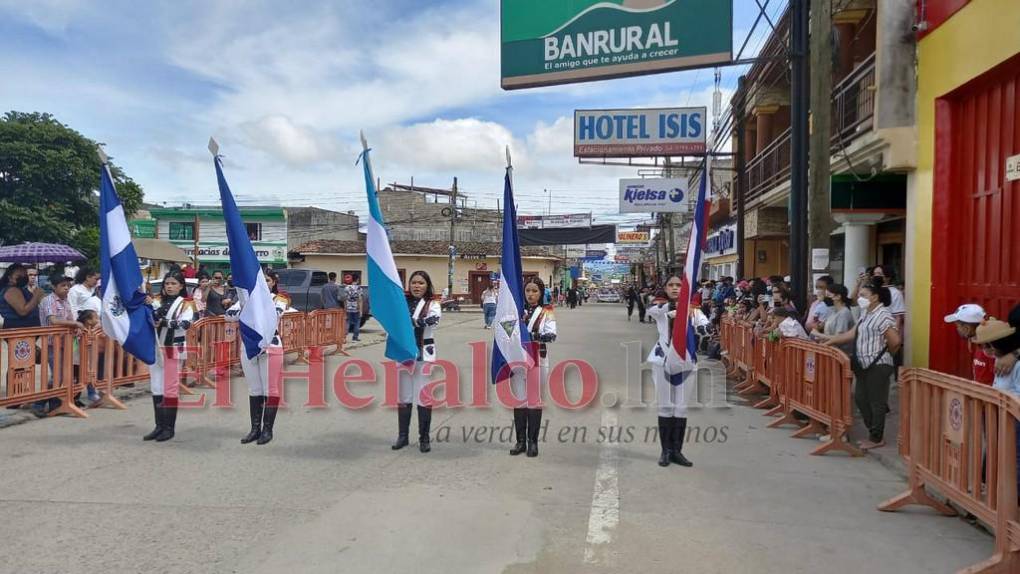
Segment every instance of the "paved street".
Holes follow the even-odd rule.
[[[278,418],[275,442],[267,446],[241,446],[238,441],[247,429],[246,403],[230,410],[181,411],[176,440],[158,446],[139,439],[152,426],[149,397],[129,402],[129,411],[91,411],[88,421],[65,418],[35,421],[0,430],[0,538],[3,542],[2,573],[190,573],[479,572],[483,573],[614,572],[780,573],[951,572],[990,556],[993,539],[960,519],[937,517],[923,508],[890,515],[874,510],[877,504],[905,488],[901,478],[871,458],[810,457],[815,441],[791,439],[789,430],[767,430],[760,412],[741,406],[693,410],[689,424],[698,431],[685,448],[695,467],[657,467],[658,443],[644,440],[645,428],[655,425],[655,409],[546,409],[548,426],[538,459],[508,456],[510,415],[500,407],[435,411],[433,452],[425,456],[412,447],[395,453],[388,448],[396,432],[396,413],[376,405],[356,412],[340,409],[332,395],[329,409],[301,408],[303,389],[293,382],[287,393],[292,406]],[[653,327],[626,321],[622,306],[591,304],[577,310],[558,310],[559,338],[550,351],[554,361],[570,357],[589,361],[600,373],[600,394],[624,395],[627,355],[620,341],[652,341]],[[460,364],[463,398],[470,403],[470,342],[492,337],[480,328],[480,313],[446,314],[438,340],[440,356]],[[624,443],[598,443],[599,426],[623,426]],[[379,362],[384,346],[375,343],[352,350],[353,357]],[[351,386],[358,395],[382,394],[382,384],[355,383]],[[243,380],[234,380],[234,396],[246,401]],[[331,356],[331,370],[342,361]]]

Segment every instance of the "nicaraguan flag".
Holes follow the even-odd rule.
[[[416,360],[418,351],[404,290],[394,262],[384,221],[378,202],[374,176],[372,172],[369,155],[370,150],[366,147],[358,160],[363,162],[366,189],[370,214],[367,226],[366,244],[369,298],[371,302],[373,316],[383,327],[387,334],[386,348],[384,353],[387,358],[402,363]]]
[[[101,154],[104,160],[101,169],[100,202],[100,262],[102,293],[101,325],[106,335],[120,343],[124,350],[150,366],[156,361],[156,337],[151,307],[145,303],[146,296],[138,259],[131,238],[124,211],[117,195],[105,156]]]
[[[710,157],[706,157],[693,218],[680,294],[677,299],[676,312],[670,346],[666,351],[665,370],[673,384],[681,384],[685,375],[693,369],[697,359],[697,339],[694,326],[692,322],[691,304],[700,269],[702,252],[708,227],[708,185],[711,180],[710,165]]]
[[[505,177],[502,249],[501,259],[500,282],[495,319],[496,326],[494,330],[495,342],[492,352],[491,371],[493,383],[497,383],[511,375],[510,369],[505,368],[508,363],[524,363],[529,365],[533,362],[526,349],[531,337],[521,320],[524,303],[523,279],[519,243],[516,222],[516,210],[513,195],[511,179],[511,169],[508,166]]]
[[[270,346],[277,328],[278,315],[274,301],[237,206],[223,174],[221,158],[214,150],[214,162],[220,194],[230,254],[231,271],[241,309],[239,317],[239,329],[247,359],[253,359]],[[210,149],[219,150],[211,140]]]

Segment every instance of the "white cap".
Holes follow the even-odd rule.
[[[955,312],[944,317],[945,323],[961,322],[975,324],[981,324],[985,318],[985,310],[980,306],[976,304],[963,304],[957,308]]]

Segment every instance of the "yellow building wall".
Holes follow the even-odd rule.
[[[448,285],[448,258],[444,256],[418,256],[398,254],[394,256],[396,268],[405,270],[405,280],[412,273],[419,270],[425,271],[431,277],[436,293],[441,292]],[[342,271],[361,271],[363,284],[368,285],[365,255],[306,255],[304,262],[293,265],[292,267],[336,272],[342,282]],[[469,271],[479,270],[479,264],[484,263],[486,271],[498,271],[500,267],[499,257],[489,257],[484,260],[456,259],[455,263],[454,288],[455,295],[469,294]],[[524,273],[537,272],[542,280],[548,285],[554,272],[555,260],[523,257],[522,264]]]
[[[910,365],[927,367],[929,359],[930,295],[931,277],[933,173],[935,146],[935,101],[1020,52],[1020,0],[974,0],[918,42],[917,100],[918,164],[908,190],[908,245],[907,255],[911,273],[907,278],[907,295]]]

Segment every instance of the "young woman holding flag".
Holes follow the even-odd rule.
[[[524,288],[525,304],[521,322],[527,329],[531,337],[532,344],[529,351],[538,371],[540,385],[535,390],[537,396],[529,397],[527,382],[528,374],[516,370],[510,378],[512,393],[516,399],[524,401],[524,407],[514,409],[514,423],[517,439],[516,444],[510,451],[511,457],[526,452],[528,457],[536,457],[538,453],[537,445],[541,428],[542,410],[539,406],[541,398],[541,389],[547,385],[550,368],[550,364],[547,354],[547,343],[555,341],[557,335],[556,324],[552,306],[542,304],[545,287],[544,282],[536,276],[529,279]]]
[[[391,448],[396,451],[409,445],[409,429],[413,406],[417,406],[419,434],[419,448],[422,453],[430,452],[430,432],[432,408],[431,397],[422,398],[422,390],[428,382],[427,378],[423,373],[424,364],[436,362],[437,357],[434,333],[441,317],[441,304],[435,300],[432,281],[426,271],[415,271],[409,278],[407,302],[418,352],[412,371],[400,370],[398,386],[398,438]]]
[[[252,359],[248,359],[242,344],[240,362],[249,390],[249,409],[251,429],[247,435],[239,441],[243,444],[254,442],[259,445],[264,445],[272,441],[274,426],[280,400],[281,371],[283,366],[282,341],[277,328],[268,348]],[[271,271],[267,271],[265,277],[276,308],[277,317],[287,311],[290,303],[289,297],[279,292],[277,275]],[[239,321],[243,306],[239,300],[226,312],[225,320],[232,322]],[[272,388],[272,379],[276,379],[277,388]],[[274,354],[279,354],[278,361],[272,358]]]
[[[646,314],[655,322],[659,339],[646,360],[653,365],[652,370],[658,406],[658,431],[661,448],[661,455],[658,462],[659,466],[666,467],[673,463],[687,467],[694,466],[682,453],[687,421],[687,405],[682,375],[667,375],[666,370],[666,354],[671,344],[678,297],[681,290],[682,280],[678,275],[672,275],[667,281],[663,290],[657,294]]]
[[[158,300],[150,300],[156,309],[153,315],[156,331],[156,362],[149,367],[150,383],[154,409],[155,428],[142,439],[146,441],[164,442],[174,437],[177,412],[179,379],[185,357],[186,332],[197,317],[197,311],[194,303],[185,291],[185,277],[179,270],[168,273],[163,280],[161,293]],[[178,379],[169,381],[165,380],[167,375]]]

